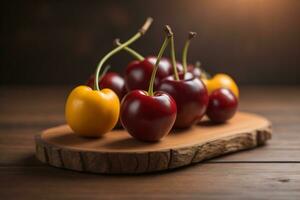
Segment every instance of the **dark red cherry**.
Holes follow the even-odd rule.
[[[124,128],[128,131],[130,135],[139,140],[149,142],[154,142],[159,140],[168,134],[172,128],[176,118],[176,104],[173,98],[167,94],[163,92],[155,92],[153,96],[149,96],[146,91],[139,90],[135,90],[130,92],[126,95],[122,101],[121,106],[120,114],[121,122]]]
[[[108,88],[112,90],[116,93],[120,100],[120,102],[125,95],[126,95],[127,91],[125,86],[125,82],[123,78],[118,73],[112,72],[108,72],[103,76],[99,82],[100,89],[101,88]]]
[[[164,69],[164,71],[168,72],[169,75],[172,75],[174,72],[174,70],[172,66],[171,61],[167,58],[161,58],[160,62],[159,67],[160,68]],[[182,72],[183,70],[183,65],[179,62],[177,60],[176,65],[176,67],[178,72]],[[149,56],[151,57],[147,57],[148,61],[153,64],[154,67],[156,60],[157,62],[157,58],[153,56]]]
[[[191,73],[196,77],[200,77],[201,76],[201,72],[200,68],[196,67],[195,66],[190,64],[190,65],[187,66],[187,71]]]
[[[155,62],[156,62],[157,58],[153,56],[149,56],[144,59],[145,60],[139,61],[136,60],[129,63],[125,70],[125,82],[127,90],[129,91],[137,89],[144,90],[146,91],[148,88]],[[173,74],[173,68],[171,62],[166,58],[162,58],[160,61],[159,65],[154,84],[154,89],[156,89],[160,81],[166,77]],[[181,64],[179,63],[177,67],[180,72],[183,68]]]
[[[160,91],[156,92],[153,92],[155,82],[155,78],[159,69],[159,65],[163,54],[165,50],[168,45],[170,39],[170,35],[167,29],[165,29],[166,34],[165,39],[158,54],[157,59],[154,65],[152,64],[150,65],[154,66],[151,73],[151,77],[149,83],[148,92],[141,90],[134,90],[128,93],[122,100],[120,112],[121,122],[124,128],[135,138],[142,141],[153,142],[158,141],[169,133],[175,123],[177,110],[176,103],[172,97],[165,93]]]
[[[212,92],[209,97],[209,102],[207,110],[207,115],[210,120],[217,123],[222,123],[232,118],[235,114],[237,110],[238,106],[238,99],[229,89],[221,88]]]
[[[125,95],[126,95],[127,91],[125,86],[125,82],[122,76],[121,77],[118,73],[112,72],[107,72],[106,74],[102,76],[99,80],[99,86],[101,89],[106,88],[108,88],[112,90],[116,93],[120,100],[120,102]],[[92,88],[94,87],[94,75],[91,75],[91,76],[87,82],[86,85]]]
[[[176,121],[174,125],[175,128],[187,128],[191,126],[201,120],[205,113],[208,103],[208,93],[206,88],[203,82],[190,73],[188,71],[187,74],[179,73],[180,80],[175,80],[174,76],[170,76],[161,81],[160,85],[158,87],[158,91],[163,91],[167,93],[174,98],[177,106],[177,116]]]
[[[94,89],[95,75],[93,74],[92,75],[91,74],[89,78],[86,82],[85,85],[89,86],[90,88]]]

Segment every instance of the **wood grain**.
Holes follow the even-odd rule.
[[[64,170],[43,166],[29,168],[17,167],[2,167],[0,171],[1,182],[0,183],[0,192],[2,199],[68,199],[147,199],[209,199],[213,200],[218,199],[226,199],[231,200],[246,199],[283,200],[281,199],[294,200],[298,200],[300,195],[299,189],[300,181],[300,164],[290,163],[281,163],[277,164],[271,163],[245,163],[229,163],[227,164],[219,163],[213,164],[201,164],[175,170],[168,173],[158,173],[135,176],[106,175],[79,173],[68,170]]]
[[[175,131],[170,134],[159,142],[155,143],[148,143],[140,142],[134,139],[125,130],[115,130],[98,139],[90,139],[79,137],[72,131],[68,125],[62,125],[45,130],[42,134],[37,135],[35,139],[36,143],[36,152],[37,158],[43,162],[56,167],[64,168],[78,171],[99,173],[116,174],[131,174],[151,172],[172,169],[196,163],[222,155],[256,147],[264,144],[267,140],[271,139],[271,123],[266,119],[257,115],[246,113],[238,112],[235,117],[225,124],[219,125],[215,125],[207,121],[203,121],[198,125],[194,126],[187,130]]]
[[[241,95],[240,110],[257,113],[267,117],[273,124],[274,137],[265,146],[250,151],[246,151],[217,158],[185,168],[181,168],[165,173],[158,173],[135,176],[110,176],[81,173],[53,168],[38,161],[35,157],[35,150],[34,135],[40,132],[44,129],[64,123],[63,111],[65,98],[71,87],[15,87],[6,87],[0,86],[0,199],[119,199],[235,199],[300,199],[300,179],[299,175],[300,163],[300,86],[279,86],[241,87]]]

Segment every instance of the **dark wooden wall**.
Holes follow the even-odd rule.
[[[136,42],[133,46],[143,54],[156,54],[163,38],[162,31],[163,24],[169,24],[173,27],[176,37],[177,57],[181,58],[181,50],[187,31],[192,30],[198,32],[198,36],[191,45],[189,59],[193,62],[199,59],[208,71],[214,73],[220,71],[230,73],[242,84],[300,84],[300,0],[184,0],[180,1],[170,0],[163,1],[159,0],[143,1],[139,0],[113,1],[39,1],[27,0],[18,2],[8,1],[1,2],[1,63],[0,80],[1,84],[77,84],[84,81],[94,69],[99,60],[112,46],[112,41],[116,36],[124,40],[133,34],[142,23],[147,16],[153,16],[155,20],[152,28],[145,37]],[[131,58],[124,51],[111,60],[114,69],[121,72]]]

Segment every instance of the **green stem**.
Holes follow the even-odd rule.
[[[97,81],[101,81],[101,80],[105,75],[110,68],[112,66],[108,65],[104,68],[104,69],[102,73],[99,77],[99,80]],[[95,83],[97,82],[94,82],[94,88],[96,88],[96,87]]]
[[[101,80],[105,75],[111,67],[110,65],[107,65],[104,69],[101,75],[100,75],[99,79],[101,82]]]
[[[153,90],[155,79],[156,74],[158,67],[159,63],[164,52],[169,42],[169,38],[170,37],[166,36],[162,46],[161,47],[161,48],[158,54],[154,69],[153,70],[151,77],[149,86],[148,93],[149,96],[153,96],[154,94]]]
[[[184,74],[187,72],[187,54],[188,48],[190,44],[190,40],[186,41],[183,51],[182,62],[183,66],[183,70]]]
[[[195,68],[197,68],[201,69],[201,65],[202,65],[200,61],[196,61],[195,64]]]
[[[129,45],[135,41],[142,36],[142,35],[146,33],[146,32],[149,28],[152,23],[153,19],[151,18],[147,18],[146,22],[144,24],[141,29],[140,29],[138,33],[137,33],[124,43],[121,45],[112,50],[101,59],[97,67],[95,74],[95,86],[96,90],[100,90],[98,83],[99,79],[99,74],[102,67],[107,60],[112,56],[120,51],[125,47]]]
[[[172,31],[170,26],[166,25],[165,27],[167,32],[168,32],[170,38],[171,48],[171,59],[173,67],[175,78],[175,80],[179,80],[178,72],[177,70],[177,66],[175,54],[174,39],[174,35]]]
[[[191,39],[195,37],[196,33],[194,32],[190,32],[188,38],[185,43],[183,51],[182,58],[183,69],[184,75],[187,71],[187,55],[191,40]]]
[[[144,57],[136,51],[133,49],[129,47],[124,47],[123,49],[135,58],[140,61],[144,60]],[[117,38],[114,40],[114,44],[117,46],[121,46],[122,44],[122,42],[121,44],[119,38]]]

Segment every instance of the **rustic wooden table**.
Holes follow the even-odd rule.
[[[240,107],[241,111],[248,111],[264,115],[272,121],[274,132],[273,138],[266,146],[256,149],[225,156],[202,163],[168,172],[133,176],[100,175],[75,172],[54,168],[41,163],[35,158],[34,134],[38,133],[43,129],[56,125],[64,123],[64,102],[70,87],[2,87],[0,89],[0,199],[146,199],[277,199],[300,199],[300,87],[248,87],[242,88],[242,95]]]

